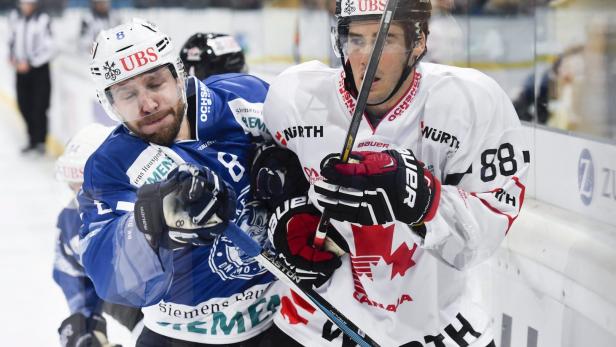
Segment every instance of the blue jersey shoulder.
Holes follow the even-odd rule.
[[[227,74],[213,75],[205,79],[204,82],[209,88],[218,91],[222,95],[226,96],[227,101],[240,97],[250,102],[264,102],[269,86],[269,84],[255,76],[242,73],[229,73]]]
[[[143,150],[149,146],[147,142],[129,133],[128,129],[123,126],[118,126],[95,152],[91,155],[86,163],[84,170],[84,178],[83,189],[88,192],[96,186],[98,190],[115,191],[123,188],[133,189],[126,178],[126,173],[129,169],[130,165],[134,163]]]
[[[267,130],[263,121],[263,105],[268,91],[269,85],[264,81],[254,76],[240,73],[232,73],[211,76],[204,81],[207,88],[215,96],[218,108],[218,114],[225,118],[225,121],[221,122],[221,129],[229,129],[229,124],[234,124],[233,130],[243,133],[244,137],[256,141],[261,141],[262,138],[267,136]],[[229,122],[226,127],[225,122]]]

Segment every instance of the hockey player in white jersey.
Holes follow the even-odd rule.
[[[473,297],[467,278],[468,269],[492,256],[517,217],[524,199],[526,173],[529,165],[528,141],[524,138],[520,123],[508,96],[494,81],[479,71],[420,62],[427,49],[430,0],[400,0],[388,34],[349,162],[344,164],[339,157],[356,103],[356,99],[379,27],[385,1],[338,0],[333,41],[344,67],[333,70],[318,62],[309,62],[287,69],[272,82],[264,107],[266,125],[278,144],[297,154],[304,173],[310,184],[308,203],[299,198],[281,205],[270,219],[270,233],[275,247],[288,262],[313,276],[305,276],[322,296],[381,346],[479,347],[494,346],[492,319],[480,302]],[[299,343],[308,346],[338,346],[352,344],[317,310],[289,291],[282,299],[281,311],[275,318],[275,325]],[[347,254],[340,256],[313,246],[315,231],[322,211],[333,218],[327,235]]]

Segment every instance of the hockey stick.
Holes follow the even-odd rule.
[[[337,310],[311,287],[303,286],[298,285],[300,279],[294,269],[288,267],[284,262],[277,259],[270,253],[262,248],[260,245],[233,223],[230,223],[224,235],[249,256],[253,257],[265,268],[278,278],[306,301],[310,302],[322,312],[348,336],[361,347],[380,346],[367,335],[362,336],[358,333],[359,329],[353,322]]]
[[[380,59],[388,32],[398,4],[398,0],[387,0],[381,21],[378,34],[360,87],[356,105],[341,153],[340,159],[344,163],[348,162],[351,151],[352,150],[362,117],[366,107],[368,97]],[[313,244],[318,248],[322,248],[325,242],[327,232],[330,226],[330,221],[327,213],[323,213],[318,225]]]

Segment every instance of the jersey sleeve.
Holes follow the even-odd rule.
[[[92,279],[97,292],[104,300],[130,306],[142,307],[156,303],[164,296],[171,282],[173,274],[173,252],[162,247],[156,252],[150,247],[143,234],[136,227],[132,210],[136,199],[136,190],[128,182],[126,177],[114,177],[108,169],[114,167],[114,163],[96,152],[87,162],[84,172],[84,182],[82,190],[78,196],[79,206],[83,224],[80,235],[81,260],[88,276]]]
[[[270,87],[263,108],[263,116],[265,124],[272,138],[279,146],[288,148],[296,153],[298,152],[293,143],[287,143],[283,135],[283,131],[297,119],[296,113],[291,101],[293,96],[291,91],[296,90],[299,82],[295,75],[288,69],[275,78]]]
[[[456,268],[461,269],[474,265],[490,256],[497,249],[517,217],[524,201],[526,176],[530,163],[530,154],[523,130],[509,98],[497,84],[486,76],[479,75],[475,84],[469,86],[462,83],[450,83],[450,88],[446,88],[426,105],[427,109],[443,107],[449,107],[441,112],[451,115],[457,126],[468,129],[456,152],[443,164],[439,204],[434,218],[425,223],[425,235],[423,247],[431,250],[447,263]],[[459,102],[442,103],[444,95]],[[454,117],[460,113],[468,117]]]
[[[205,85],[197,85],[198,128],[199,137],[203,139],[211,139],[224,134],[224,140],[235,139],[244,139],[248,133],[254,141],[260,142],[271,138],[263,122],[263,104],[268,92],[269,84],[254,76],[240,73],[230,73],[228,74],[214,75],[205,79]],[[210,104],[209,109],[201,106],[205,104]],[[204,108],[210,112],[203,113]]]
[[[53,267],[53,279],[60,287],[67,301],[71,314],[76,313],[81,313],[88,317],[95,313],[100,314],[102,307],[102,301],[95,292],[94,285],[86,275],[80,262],[78,249],[79,245],[79,229],[81,222],[77,210],[74,208],[65,208],[59,215],[57,225],[59,232],[55,248],[55,257]]]

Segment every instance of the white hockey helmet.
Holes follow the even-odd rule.
[[[87,160],[109,135],[114,128],[112,127],[106,127],[97,123],[93,123],[81,129],[71,138],[67,144],[63,154],[55,161],[55,175],[57,180],[69,183],[83,183],[83,172]]]
[[[98,35],[92,48],[92,62],[90,66],[90,71],[94,80],[99,101],[109,116],[114,120],[124,122],[134,119],[137,115],[127,115],[113,107],[113,99],[108,91],[111,86],[162,66],[168,66],[174,78],[179,79],[179,84],[183,89],[184,79],[184,69],[182,63],[177,54],[173,52],[173,47],[170,37],[159,30],[156,25],[140,18],[134,18],[131,22],[119,25],[113,28],[101,31]]]
[[[335,53],[340,59],[345,72],[344,88],[353,95],[359,95],[358,88],[355,84],[352,68],[348,62],[350,52],[363,52],[368,55],[372,51],[374,43],[367,44],[366,40],[349,33],[352,23],[359,26],[363,22],[373,22],[380,21],[385,9],[385,1],[340,0],[336,0],[336,8],[335,12],[336,24],[332,28],[332,42]],[[383,53],[389,50],[398,51],[403,50],[406,54],[406,65],[396,84],[387,97],[379,102],[367,104],[372,106],[382,104],[391,99],[401,86],[425,53],[425,49],[418,57],[413,58],[412,54],[416,44],[420,42],[422,33],[427,37],[429,33],[428,24],[431,16],[432,6],[430,0],[398,0],[395,13],[391,23],[396,23],[402,26],[405,36],[405,47],[388,43],[387,39],[383,48]]]

